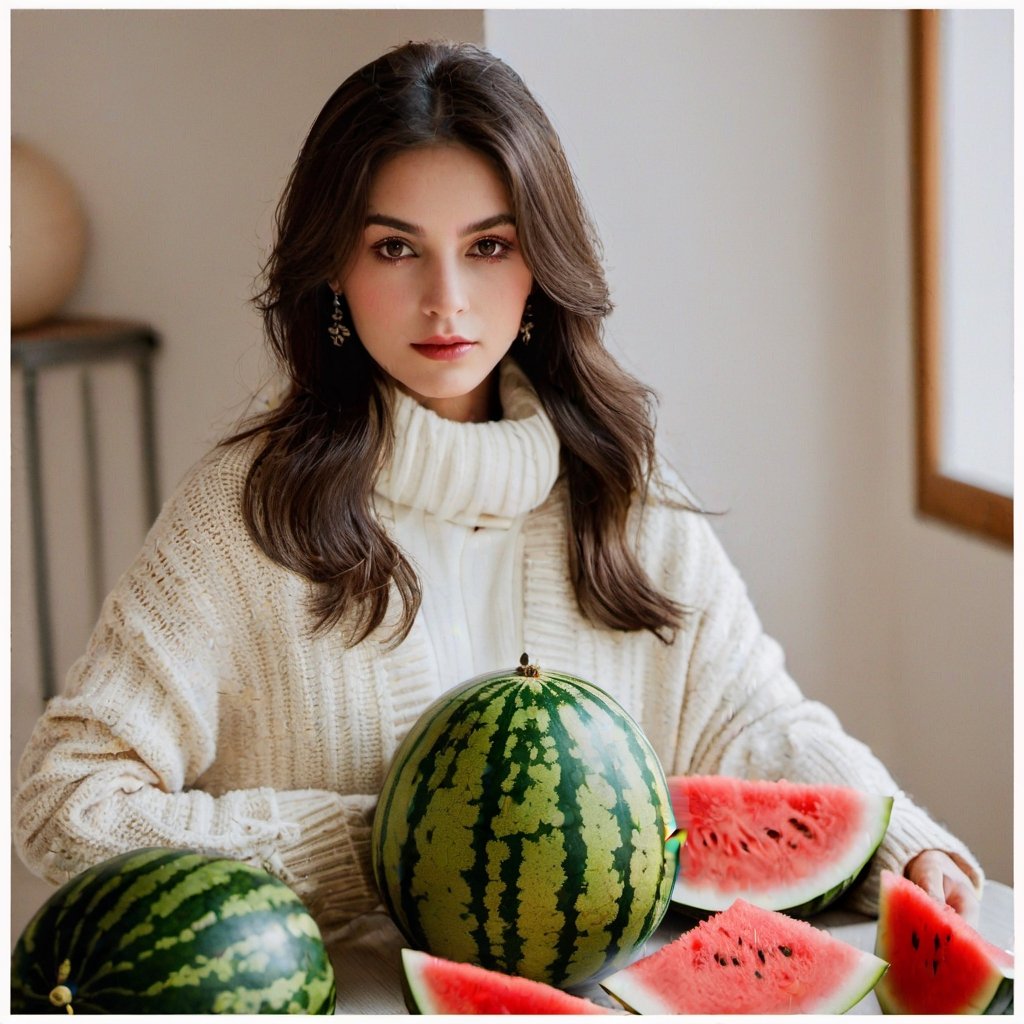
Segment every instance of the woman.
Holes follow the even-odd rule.
[[[20,854],[33,869],[58,883],[103,857],[149,845],[189,846],[261,863],[290,883],[309,904],[329,942],[341,942],[347,924],[379,903],[368,863],[374,801],[390,756],[421,710],[442,690],[481,671],[514,664],[523,650],[603,685],[639,719],[669,773],[715,773],[845,784],[897,795],[889,832],[855,901],[871,910],[883,866],[904,873],[973,918],[983,874],[969,851],[905,796],[866,747],[844,734],[829,710],[800,696],[708,524],[655,453],[649,391],[623,373],[602,345],[601,327],[610,305],[594,235],[554,130],[516,74],[490,54],[470,46],[411,43],[370,63],[343,83],[314,122],[287,184],[260,302],[269,339],[289,382],[280,403],[200,462],[168,502],[137,560],[107,599],[87,652],[71,670],[65,694],[50,703],[23,756],[12,817]]]

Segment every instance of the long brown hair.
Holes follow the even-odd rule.
[[[235,443],[259,434],[262,444],[244,484],[243,515],[254,540],[270,558],[316,583],[312,603],[316,631],[346,623],[346,643],[357,644],[384,622],[393,586],[404,606],[390,637],[397,644],[408,634],[421,599],[414,569],[371,511],[376,474],[392,455],[393,441],[387,380],[355,336],[339,348],[327,336],[332,295],[326,282],[347,264],[361,238],[371,181],[386,159],[413,146],[458,142],[492,158],[510,193],[521,251],[533,275],[533,344],[513,343],[511,354],[530,379],[559,436],[569,495],[569,564],[579,606],[591,620],[619,630],[648,629],[668,642],[682,619],[683,609],[655,587],[639,562],[627,535],[627,518],[635,496],[644,494],[654,468],[653,395],[615,362],[602,343],[602,322],[611,310],[597,237],[554,129],[518,75],[494,55],[470,44],[409,43],[374,60],[344,81],[323,107],[305,139],[277,210],[275,244],[264,269],[265,286],[256,299],[270,344],[291,385],[280,404],[222,443]]]

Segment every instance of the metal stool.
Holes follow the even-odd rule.
[[[159,511],[156,456],[152,358],[158,346],[157,336],[147,324],[90,317],[51,321],[35,327],[12,333],[11,362],[21,369],[25,414],[26,456],[30,505],[36,605],[43,695],[45,701],[58,694],[55,678],[47,548],[43,515],[43,496],[37,389],[38,375],[42,370],[68,364],[84,364],[81,380],[82,409],[86,464],[88,532],[90,543],[90,567],[94,597],[101,600],[103,583],[103,558],[97,471],[98,467],[95,416],[89,364],[122,360],[135,362],[141,395],[141,433],[146,512],[151,524]]]

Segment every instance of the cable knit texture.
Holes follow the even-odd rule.
[[[462,672],[500,667],[486,660],[515,642],[544,664],[587,677],[612,693],[643,726],[668,773],[711,773],[845,784],[897,795],[891,826],[853,905],[872,911],[881,868],[902,871],[910,857],[928,847],[959,855],[981,884],[981,870],[967,848],[907,798],[866,746],[846,735],[830,710],[803,697],[785,670],[782,652],[763,632],[742,583],[705,518],[674,506],[681,485],[665,466],[633,524],[642,559],[656,582],[692,611],[673,645],[665,646],[649,633],[623,633],[596,626],[581,616],[567,568],[566,490],[558,475],[558,441],[522,371],[506,360],[501,371],[502,421],[475,425],[444,421],[405,396],[395,396],[396,452],[377,489],[378,514],[411,538],[443,522],[448,550],[460,549],[463,568],[451,584],[465,589],[461,605],[427,602],[400,648],[385,647],[394,616],[357,648],[345,649],[337,631],[310,637],[309,582],[270,561],[247,536],[239,504],[253,443],[214,451],[192,470],[165,506],[137,559],[107,598],[86,652],[71,669],[64,694],[51,700],[21,759],[11,821],[19,854],[35,872],[59,883],[100,859],[147,845],[193,847],[262,864],[294,886],[313,911],[329,944],[342,943],[347,924],[379,905],[368,855],[373,808],[388,762],[405,733],[438,692],[461,681]],[[518,624],[503,640],[458,646],[475,629],[501,631],[506,617]],[[485,538],[491,570],[474,574],[473,536]],[[448,561],[421,543],[424,573],[441,573]],[[475,619],[482,605],[511,609],[510,613]],[[444,654],[447,644],[462,652],[454,670]]]

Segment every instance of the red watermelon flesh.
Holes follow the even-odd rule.
[[[723,910],[739,897],[763,907],[805,918],[823,909],[855,881],[885,835],[893,798],[841,786],[797,784],[784,781],[746,780],[724,776],[674,776],[667,780],[677,825],[687,833],[672,899],[681,908],[705,912]]]
[[[419,951],[403,948],[402,955],[407,1002],[414,1013],[427,1014],[609,1014],[613,1011],[582,998],[570,995],[543,983],[508,975],[469,964],[454,962]]]
[[[709,918],[667,945],[599,983],[632,1012],[643,1014],[843,1013],[869,992],[887,966],[883,961],[804,922],[736,900],[729,909]]]
[[[890,969],[875,992],[884,1013],[926,1014],[995,1013],[1012,1012],[1014,955],[988,942],[951,907],[941,904],[912,881],[884,870],[881,881],[876,953],[890,962]]]

